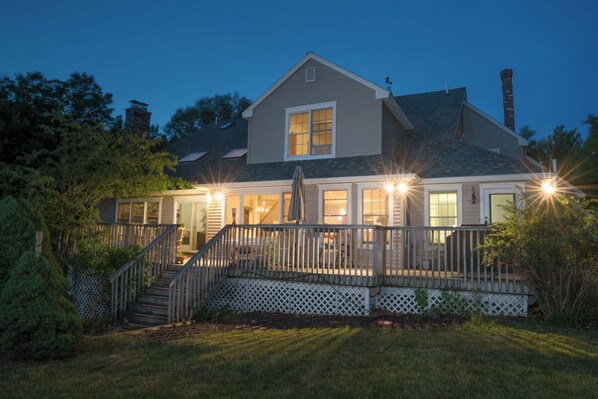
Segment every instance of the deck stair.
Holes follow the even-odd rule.
[[[167,323],[168,319],[169,283],[172,278],[183,266],[182,264],[169,264],[167,269],[161,273],[159,277],[155,280],[153,285],[140,294],[135,302],[129,304],[127,311],[121,312],[118,319],[124,322],[147,326],[153,326]]]

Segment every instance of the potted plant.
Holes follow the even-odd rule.
[[[183,253],[179,251],[176,256],[176,263],[179,264],[183,264],[185,261],[185,257]]]

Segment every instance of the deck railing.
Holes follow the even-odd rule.
[[[169,323],[176,322],[187,319],[193,315],[193,311],[198,308],[213,290],[217,286],[224,281],[228,275],[228,270],[233,258],[230,226],[226,226],[216,235],[191,258],[185,264],[172,278],[169,283],[169,296],[168,319]]]
[[[150,287],[153,283],[168,266],[175,261],[177,246],[177,225],[170,225],[156,237],[132,260],[128,262],[111,275],[109,279],[111,290],[111,312],[114,319],[118,317],[119,312],[126,311],[130,303],[135,301],[138,295],[142,293],[145,288]],[[158,232],[158,229],[153,229],[152,232]]]
[[[252,277],[297,279],[338,284],[373,286],[381,284],[411,287],[461,289],[500,292],[524,292],[526,288],[517,274],[506,264],[486,263],[484,244],[490,229],[486,226],[454,227],[388,227],[364,225],[231,225],[229,245],[233,248],[234,260],[230,275]]]
[[[92,225],[87,225],[62,237],[59,242],[58,254],[60,259],[66,260],[72,255],[76,254],[78,245],[81,241],[85,241],[87,245],[98,249],[103,247],[120,248],[135,245],[145,247],[153,241],[161,234],[173,226],[165,224],[153,225],[114,223],[100,223]]]

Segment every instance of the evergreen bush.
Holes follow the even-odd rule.
[[[9,277],[11,269],[25,251],[33,251],[35,244],[35,231],[43,231],[43,236],[42,253],[50,263],[56,264],[51,245],[48,229],[43,219],[39,214],[27,201],[8,196],[0,200],[0,291]]]
[[[0,350],[9,357],[38,360],[67,357],[73,353],[82,335],[82,325],[75,307],[67,297],[68,282],[57,266],[48,261],[42,256],[37,257],[32,251],[25,251],[12,270],[10,276],[0,296]]]

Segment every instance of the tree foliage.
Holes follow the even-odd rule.
[[[595,309],[598,286],[598,215],[588,207],[588,203],[569,196],[561,196],[553,199],[544,197],[527,197],[525,209],[519,209],[514,204],[509,207],[510,213],[505,222],[497,223],[487,242],[489,261],[501,261],[513,266],[515,271],[522,275],[536,297],[541,311],[546,318],[565,318],[569,320],[579,320],[588,315]]]
[[[82,325],[74,306],[67,298],[68,283],[58,268],[42,256],[38,257],[28,250],[22,254],[11,273],[9,280],[0,295],[0,348],[4,354],[17,358],[38,360],[67,357],[73,353],[82,335]]]
[[[27,201],[18,200],[10,196],[0,200],[0,255],[0,291],[9,277],[10,271],[24,251],[33,251],[35,246],[35,231],[42,231],[44,236],[42,250],[43,255],[53,264],[56,264],[50,243],[50,239],[47,227],[43,219],[39,214]]]
[[[164,127],[165,134],[171,142],[178,140],[215,120],[216,116],[222,119],[229,119],[241,117],[241,113],[251,104],[251,101],[235,92],[221,95],[217,94],[211,97],[207,97],[201,98],[192,106],[184,108],[179,108]]]
[[[99,124],[88,126],[56,114],[52,126],[43,127],[50,134],[60,137],[60,144],[53,150],[44,149],[35,151],[23,157],[22,165],[6,169],[8,185],[0,183],[2,191],[18,190],[14,195],[24,195],[41,208],[53,234],[61,235],[85,224],[95,223],[98,219],[98,206],[103,198],[112,197],[143,196],[150,192],[163,190],[168,187],[169,180],[165,170],[174,167],[175,161],[173,157],[165,152],[152,152],[153,141],[145,137],[129,134],[119,129],[106,130]]]
[[[64,81],[47,79],[42,73],[33,72],[25,74],[16,74],[14,80],[5,75],[0,78],[0,161],[10,164],[17,163],[19,155],[36,150],[44,149],[51,150],[58,145],[60,138],[51,131],[40,129],[40,126],[51,126],[56,112],[87,127],[97,124],[108,126],[113,122],[111,105],[112,95],[104,92],[92,76],[84,73],[73,73],[68,80]]]

